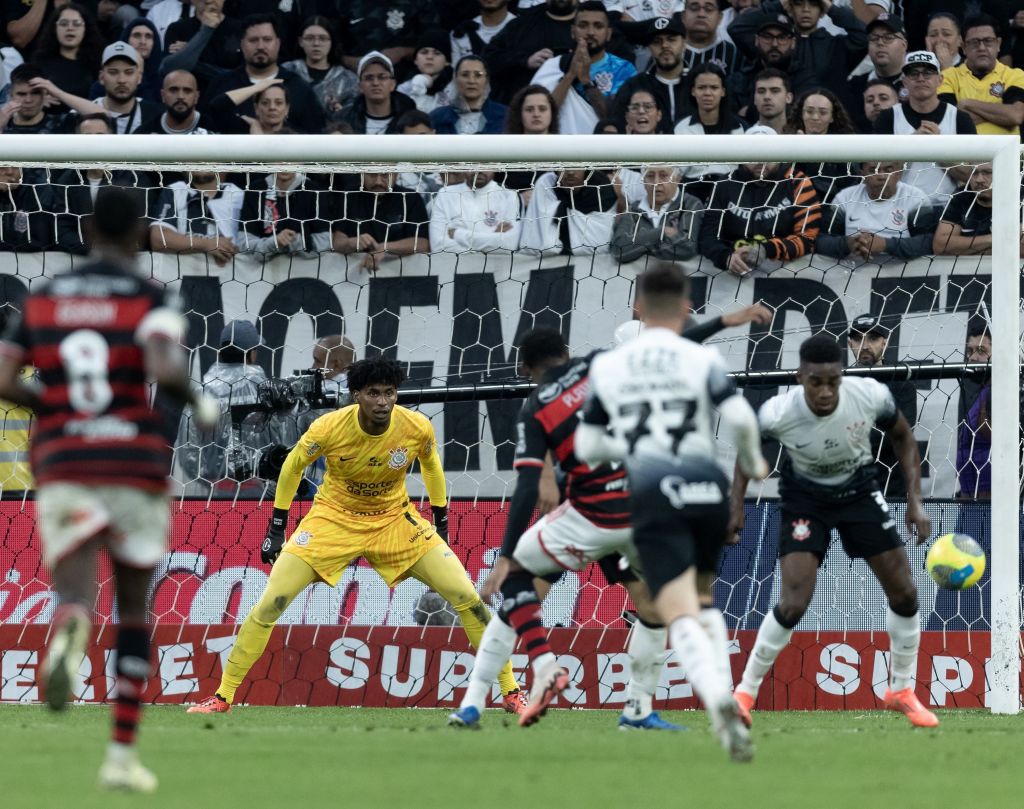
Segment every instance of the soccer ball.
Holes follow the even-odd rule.
[[[926,565],[929,575],[941,588],[951,590],[964,590],[976,584],[984,573],[986,566],[986,557],[980,545],[972,538],[964,534],[949,533],[938,538],[930,548],[926,557]]]

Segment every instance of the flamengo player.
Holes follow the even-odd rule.
[[[216,694],[189,709],[188,713],[226,713],[251,666],[262,656],[276,621],[296,596],[317,580],[335,587],[347,565],[364,556],[391,588],[411,575],[438,593],[455,609],[473,646],[478,645],[491,615],[447,541],[447,505],[445,480],[432,425],[424,415],[395,404],[405,374],[398,363],[379,356],[351,364],[346,381],[355,403],[323,416],[314,421],[285,459],[277,484],[273,514],[261,552],[262,562],[274,565],[263,594],[244,621],[230,653]],[[289,510],[306,467],[322,457],[326,460],[326,473],[311,508],[285,544],[285,531]],[[433,512],[433,527],[410,504],[405,482],[409,468],[418,459]],[[519,713],[525,701],[508,663],[499,673],[506,712]]]
[[[737,448],[740,463],[751,477],[763,478],[769,470],[761,452],[755,413],[734,387],[717,352],[679,336],[689,313],[688,280],[678,266],[664,263],[638,277],[637,311],[647,327],[635,338],[593,360],[590,373],[590,397],[575,436],[575,452],[583,462],[625,461],[631,493],[630,506],[635,545],[658,613],[668,628],[669,640],[703,704],[722,743],[735,761],[751,761],[754,749],[729,690],[727,635],[704,628],[722,621],[720,612],[700,604],[708,602],[729,520],[726,477],[714,458],[712,410],[717,409]],[[701,621],[713,611],[717,620]]]
[[[900,535],[876,480],[870,442],[873,424],[884,430],[896,452],[907,487],[906,527],[920,545],[931,532],[931,523],[922,506],[920,487],[920,456],[909,423],[899,410],[888,387],[872,379],[842,377],[843,350],[834,338],[820,334],[801,344],[798,387],[767,400],[758,414],[762,433],[779,441],[787,451],[780,469],[781,517],[779,547],[781,578],[781,600],[763,620],[735,696],[747,726],[761,683],[807,609],[815,588],[817,570],[824,558],[833,528],[837,529],[844,548],[851,558],[863,557],[874,572],[888,599],[887,626],[891,644],[892,672],[884,700],[886,707],[903,712],[915,726],[935,727],[939,719],[921,704],[913,691],[920,638],[917,592]],[[733,480],[731,534],[741,531],[747,478],[739,468]]]
[[[37,515],[45,559],[60,600],[42,673],[46,699],[57,710],[69,697],[92,630],[91,612],[96,600],[96,554],[104,546],[113,560],[118,613],[113,739],[99,773],[100,787],[152,792],[158,779],[138,761],[135,740],[150,657],[147,593],[153,570],[165,554],[169,516],[166,492],[170,453],[157,416],[150,408],[147,375],[169,393],[193,404],[196,419],[211,427],[221,413],[214,400],[193,397],[180,345],[185,329],[184,318],[166,302],[164,291],[137,274],[134,257],[144,225],[141,202],[128,191],[112,188],[99,191],[91,220],[92,262],[55,278],[25,300],[22,315],[0,343],[0,397],[34,408],[37,420],[31,446],[32,468],[38,484]],[[25,364],[36,367],[43,388],[37,391],[19,382],[18,371]]]

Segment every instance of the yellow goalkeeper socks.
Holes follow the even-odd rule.
[[[276,621],[288,606],[316,577],[314,570],[304,561],[286,551],[280,555],[273,568],[264,592],[243,623],[228,658],[217,693],[229,703],[233,703],[235,694],[252,666],[263,654]]]
[[[476,649],[478,648],[487,626],[492,617],[482,600],[477,597],[476,603],[462,607],[454,606],[471,645]],[[510,662],[506,662],[498,675],[498,681],[503,695],[519,690],[520,686],[515,678]]]

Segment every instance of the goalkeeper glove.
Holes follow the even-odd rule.
[[[432,506],[433,522],[437,534],[447,543],[449,539],[448,510],[446,506]]]
[[[269,565],[273,565],[280,553],[285,542],[285,532],[289,511],[285,509],[274,508],[272,516],[260,552],[262,562]]]

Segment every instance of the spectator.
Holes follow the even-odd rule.
[[[48,249],[54,245],[56,238],[54,215],[50,212],[42,210],[37,186],[23,183],[23,170],[18,167],[0,167],[0,252],[34,252]]]
[[[640,89],[647,90],[657,101],[663,114],[658,132],[671,133],[673,128],[681,119],[690,105],[683,78],[687,71],[682,57],[686,47],[685,35],[686,31],[678,14],[670,17],[660,17],[649,23],[647,38],[652,63],[647,71],[625,81],[615,96],[611,113],[621,130],[625,128],[626,107],[633,93]]]
[[[625,127],[626,134],[656,134],[663,117],[662,111],[655,97],[648,90],[638,89],[630,97],[626,108]]]
[[[305,174],[300,172],[278,172],[263,175],[261,188],[252,188],[245,191],[240,216],[239,249],[243,252],[250,252],[268,256],[279,254],[312,254],[330,251],[331,240],[326,219],[325,193]]]
[[[991,375],[989,371],[973,400],[967,406],[959,428],[956,463],[959,487],[957,498],[967,500],[989,500],[991,496],[991,465],[990,461],[991,445]],[[987,323],[979,318],[969,323],[965,354],[966,361],[970,363],[992,363],[992,341]]]
[[[139,98],[154,102],[159,99],[162,75],[160,69],[163,58],[163,51],[156,27],[150,20],[144,17],[138,17],[126,25],[120,39],[134,47],[142,61],[142,78],[138,91]]]
[[[362,268],[371,272],[381,269],[384,261],[397,257],[430,252],[429,231],[429,217],[420,195],[396,184],[396,175],[392,173],[364,173],[361,177],[361,190],[345,192],[339,217],[332,225],[332,244],[335,251],[344,254],[363,253]]]
[[[468,251],[484,252],[513,251],[519,247],[521,231],[520,200],[516,191],[502,187],[495,182],[493,172],[476,171],[468,173],[465,181],[441,189],[435,197],[430,220],[430,242],[432,251],[462,253]]]
[[[721,35],[722,12],[716,0],[687,0],[682,15],[685,40],[685,48],[683,60],[687,77],[699,65],[710,62],[718,65],[728,74],[739,68],[742,60],[735,44]]]
[[[930,254],[937,222],[929,198],[921,190],[902,182],[903,164],[894,161],[864,162],[860,168],[863,183],[840,190],[831,203],[835,213],[828,232],[819,235],[816,242],[816,252],[839,258],[853,257],[859,261],[884,261],[893,257],[904,261]]]
[[[854,128],[841,101],[832,91],[824,88],[818,88],[806,92],[796,101],[792,118],[786,131],[791,133],[816,135],[829,134],[854,134]],[[838,191],[858,183],[852,175],[850,165],[846,162],[827,162],[823,163],[798,163],[797,167],[812,180],[822,202],[829,203]]]
[[[29,55],[35,52],[37,47],[44,21],[51,10],[57,7],[59,0],[38,0],[38,2],[27,3],[21,2],[4,2],[3,17],[6,23],[6,36],[4,40],[10,42],[22,55]]]
[[[218,266],[227,266],[238,251],[236,240],[242,202],[244,194],[240,188],[231,183],[222,183],[220,174],[214,172],[193,171],[188,182],[178,180],[163,190],[157,199],[149,231],[152,251],[180,254],[208,254]]]
[[[489,98],[489,77],[486,65],[480,57],[471,55],[463,58],[455,67],[455,95],[450,106],[438,107],[431,114],[431,123],[438,134],[498,134],[503,131],[508,107]]]
[[[953,194],[941,216],[934,238],[933,253],[941,255],[990,255],[992,246],[992,163],[983,163],[975,166],[965,190]]]
[[[343,109],[358,93],[359,83],[358,76],[343,65],[340,44],[333,25],[325,16],[311,16],[303,24],[298,44],[305,57],[287,62],[282,67],[293,72],[309,84],[324,111],[328,121],[339,118]]]
[[[245,87],[230,91],[218,97],[208,110],[216,128],[222,133],[247,134],[286,134],[294,131],[290,126],[291,105],[286,86],[279,77],[261,80]],[[254,115],[250,116],[238,113],[248,104],[249,99],[253,99]]]
[[[342,120],[350,125],[355,134],[391,134],[397,132],[397,122],[404,113],[416,108],[412,98],[396,91],[393,65],[388,57],[378,51],[370,51],[360,61],[357,68],[360,91],[342,112]]]
[[[202,382],[204,393],[217,399],[221,406],[222,417],[213,431],[202,431],[194,424],[190,414],[183,414],[175,447],[176,476],[185,486],[186,495],[216,495],[218,490],[225,496],[237,496],[239,481],[234,481],[232,467],[239,458],[261,447],[247,446],[242,437],[241,420],[230,408],[258,404],[260,387],[268,381],[264,369],[257,364],[257,350],[263,343],[253,323],[243,320],[234,320],[225,325],[221,333],[217,361],[204,373]]]
[[[174,70],[164,78],[161,90],[161,99],[164,105],[164,112],[146,121],[136,130],[136,134],[185,134],[202,135],[209,134],[209,130],[200,124],[201,114],[197,109],[199,95],[196,77],[187,70]]]
[[[835,4],[852,10],[858,19],[867,26],[880,17],[891,14],[893,10],[893,0],[866,0],[862,3],[856,3],[851,0],[832,0]],[[827,17],[822,19],[822,26],[834,34],[841,35],[842,31],[838,28]]]
[[[867,25],[868,39],[868,58],[872,69],[868,72],[850,78],[850,96],[855,98],[864,94],[869,84],[878,80],[884,80],[892,86],[898,98],[902,99],[905,94],[902,81],[902,67],[908,51],[908,45],[903,22],[900,17],[884,14]],[[869,119],[857,113],[856,105],[851,103],[850,108],[853,112],[854,119],[860,131],[871,131],[868,125]]]
[[[938,98],[954,105],[971,116],[979,134],[1005,134],[1020,135],[1024,114],[1024,71],[1009,67],[998,60],[1002,40],[999,34],[999,23],[991,17],[981,15],[967,20],[964,25],[964,39],[965,59],[961,65],[946,69],[942,74],[942,82],[938,89]]]
[[[157,183],[151,175],[130,170],[101,168],[69,169],[57,174],[50,189],[52,193],[49,207],[56,213],[57,249],[77,255],[84,255],[89,252],[83,221],[93,213],[94,201],[101,188],[112,185],[129,188],[153,189]],[[104,113],[95,113],[77,117],[75,134],[113,134],[113,121]]]
[[[62,116],[55,113],[47,112],[44,106],[46,92],[44,87],[32,81],[43,77],[42,71],[34,64],[26,63],[16,66],[11,73],[10,100],[0,108],[0,131],[11,134],[45,134],[57,131],[62,121]]]
[[[572,53],[577,44],[572,31],[578,0],[546,0],[543,6],[522,12],[491,40],[482,54],[494,78],[494,98],[505,104],[523,86],[533,83],[530,79],[543,64],[553,56]]]
[[[432,171],[408,171],[399,174],[396,181],[398,186],[417,192],[422,198],[429,214],[431,210],[435,194],[446,185],[446,174]],[[396,123],[397,134],[412,135],[436,135],[431,123],[430,116],[417,109],[412,109],[402,115]],[[461,177],[456,182],[461,181]]]
[[[963,38],[961,34],[960,21],[956,15],[948,12],[940,12],[929,16],[925,40],[925,48],[936,55],[942,70],[960,65],[962,61]]]
[[[780,134],[788,127],[788,109],[793,100],[792,88],[788,76],[777,68],[766,68],[755,78],[753,104],[757,114],[756,125],[770,128]]]
[[[517,17],[508,10],[509,0],[478,0],[480,15],[472,19],[461,23],[451,31],[451,62],[456,63],[468,54],[483,54],[488,43]]]
[[[302,132],[319,133],[324,130],[324,114],[312,90],[300,76],[278,65],[278,57],[281,45],[277,20],[273,15],[254,15],[246,18],[241,48],[244,65],[214,80],[204,95],[205,103],[209,108],[222,95],[241,88],[248,88],[255,82],[268,79],[280,79],[284,87],[293,112],[290,123],[292,127]],[[254,99],[249,98],[240,105],[238,111],[240,115],[255,117]]]
[[[375,50],[383,52],[405,79],[412,74],[412,62],[417,35],[423,30],[441,27],[434,0],[347,0],[342,5],[343,9],[341,30],[346,32],[345,52],[348,66],[352,67],[358,63],[360,56]]]
[[[321,337],[316,342],[313,349],[312,368],[322,370],[326,380],[337,382],[342,391],[347,391],[347,371],[357,358],[355,348],[350,339],[342,335],[335,334]]]
[[[43,75],[64,91],[80,97],[88,97],[100,66],[100,58],[104,45],[96,23],[84,6],[71,2],[54,11],[43,26],[38,45],[32,55],[32,64],[38,66]]]
[[[206,91],[210,82],[225,72],[234,70],[242,64],[241,42],[245,28],[241,21],[225,17],[223,10],[224,0],[191,0],[196,14],[178,19],[170,24],[163,39],[166,54],[160,68],[163,73],[180,69],[189,70],[199,78],[201,87]]]
[[[771,68],[779,71],[785,75],[792,91],[800,93],[820,84],[809,65],[797,58],[795,30],[791,19],[784,14],[763,12],[757,9],[753,9],[737,16],[729,28],[730,37],[747,61],[742,68],[730,74],[730,94],[736,103],[741,117],[749,121],[756,120],[753,104],[756,78],[765,70]]]
[[[974,123],[967,113],[940,99],[937,93],[941,80],[938,59],[928,51],[917,51],[907,55],[903,69],[904,83],[908,93],[907,100],[878,114],[873,125],[874,132],[880,134],[975,134]],[[942,166],[933,163],[915,162],[908,167],[906,181],[928,194],[934,204],[944,204],[955,190],[958,182],[964,182],[969,174],[970,169]]]
[[[524,219],[521,246],[527,252],[545,254],[591,254],[607,250],[612,236],[617,199],[613,184],[603,172],[572,169],[559,172],[547,172],[538,179]]]
[[[644,197],[618,218],[615,224],[610,249],[611,254],[622,262],[631,262],[646,255],[672,261],[684,261],[693,258],[697,252],[696,242],[703,206],[700,200],[686,193],[680,183],[682,175],[677,167],[658,166],[647,168],[643,174]]]
[[[552,94],[547,88],[540,85],[528,85],[517,92],[511,101],[506,119],[505,128],[506,134],[559,134],[559,121],[557,104]],[[499,181],[504,187],[518,191],[524,207],[529,203],[535,181],[542,172],[526,169],[507,171]]]
[[[606,116],[610,106],[609,101],[626,81],[636,74],[636,69],[626,60],[607,52],[606,47],[612,36],[609,14],[600,0],[586,0],[578,6],[571,30],[576,43],[574,53],[551,57],[544,62],[534,75],[532,83],[541,84],[551,90],[560,110],[560,128],[564,134],[590,134],[599,119]]]
[[[712,62],[706,62],[697,66],[687,78],[693,100],[694,112],[681,120],[675,127],[675,134],[741,134],[745,131],[742,122],[731,112],[726,87],[726,75],[720,66]],[[686,190],[706,204],[710,198],[714,183],[727,176],[739,166],[733,164],[690,164],[682,167],[681,172],[688,182]]]
[[[854,358],[854,367],[873,367],[883,364],[892,329],[885,326],[877,315],[863,314],[853,319],[848,334],[848,346]],[[886,498],[905,498],[907,494],[906,483],[899,467],[898,456],[890,441],[885,439],[885,433],[876,426],[872,424],[870,439],[872,454],[875,459],[875,471],[879,489]],[[892,395],[898,409],[907,419],[912,428],[916,424],[918,410],[917,390],[913,382],[903,381],[895,381],[884,383]]]
[[[413,99],[418,109],[429,114],[437,108],[447,106],[453,102],[456,91],[453,81],[454,72],[451,63],[451,53],[450,34],[439,29],[424,31],[417,39],[414,63],[418,72],[415,76],[399,85],[398,90]]]
[[[865,132],[871,132],[879,113],[883,110],[890,109],[899,102],[897,91],[891,83],[884,79],[875,79],[868,82],[863,93],[863,117],[867,122],[867,128],[860,131]]]
[[[769,270],[812,252],[820,229],[821,215],[819,198],[811,181],[796,168],[773,163],[748,163],[740,166],[728,179],[718,183],[702,220],[699,241],[699,252],[720,268],[742,277],[757,269]],[[773,129],[758,125],[750,129],[747,134],[767,135],[776,134]]]
[[[161,41],[166,43],[174,42],[166,36],[171,25],[178,20],[192,17],[196,10],[189,7],[188,0],[159,0],[155,3],[150,0],[143,0],[142,8],[147,9],[147,16],[156,26]]]

